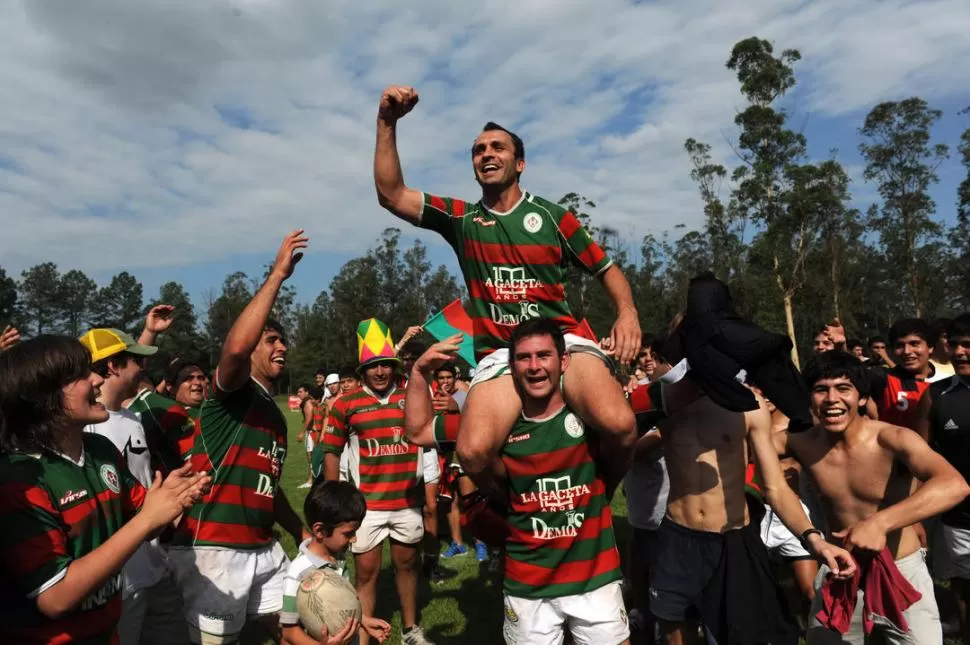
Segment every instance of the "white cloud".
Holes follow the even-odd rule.
[[[418,86],[423,101],[399,128],[406,179],[418,188],[475,197],[467,147],[484,121],[495,120],[521,130],[527,146],[526,186],[553,199],[574,190],[598,202],[597,221],[636,236],[699,223],[700,209],[682,145],[689,135],[708,142],[732,165],[725,138],[735,135],[732,117],[743,101],[725,62],[733,42],[754,34],[802,51],[798,96],[806,112],[857,120],[876,101],[917,93],[932,101],[966,100],[970,54],[970,4],[966,0],[781,2],[777,0],[669,2],[486,0],[473,5],[435,0],[389,3],[302,0],[134,1],[0,0],[0,81],[5,96],[0,108],[0,258],[9,271],[52,258],[86,270],[120,270],[222,259],[244,252],[272,252],[284,230],[303,225],[312,236],[314,252],[360,252],[394,219],[376,206],[371,175],[374,117],[381,87],[394,81]],[[253,120],[255,129],[243,130],[223,121],[217,108]],[[109,232],[116,241],[106,254],[101,242]]]

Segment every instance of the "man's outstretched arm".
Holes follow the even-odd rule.
[[[379,203],[393,214],[415,225],[420,224],[424,200],[423,193],[409,188],[405,185],[396,142],[396,122],[411,110],[419,100],[417,92],[412,87],[390,86],[384,90],[380,103],[377,121],[377,132],[374,162],[374,177]]]

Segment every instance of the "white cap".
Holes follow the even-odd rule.
[[[327,385],[339,383],[339,377],[337,373],[332,373],[327,376],[324,384]]]

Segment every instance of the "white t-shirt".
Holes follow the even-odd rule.
[[[151,459],[144,428],[136,415],[125,408],[115,411],[109,410],[109,419],[103,423],[85,426],[85,431],[95,433],[109,438],[126,460],[130,472],[139,482],[147,488],[151,486],[153,478]],[[125,564],[123,572],[125,598],[140,589],[151,587],[160,581],[168,570],[166,557],[156,538],[142,544]]]

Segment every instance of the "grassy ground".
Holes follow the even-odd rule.
[[[495,645],[503,642],[501,631],[502,623],[501,580],[489,575],[486,567],[479,564],[471,553],[441,562],[460,573],[456,578],[431,587],[422,580],[419,586],[420,623],[430,638],[440,645]],[[302,517],[302,507],[307,491],[297,487],[306,480],[306,458],[302,445],[294,440],[300,429],[301,418],[299,412],[290,412],[286,407],[285,397],[277,399],[289,423],[289,451],[284,467],[281,485],[294,508]],[[393,624],[394,631],[388,643],[395,645],[400,643],[401,618],[388,553],[385,548],[384,565],[379,583],[376,615]],[[616,534],[620,553],[625,554],[630,533],[625,499],[619,491],[613,501]],[[242,645],[266,645],[273,642],[265,639],[253,630],[246,630],[241,641]],[[295,555],[297,546],[289,535],[280,530],[280,541],[289,556]],[[961,639],[946,639],[947,645],[956,645]],[[791,586],[791,581],[782,579],[783,586]],[[441,530],[447,531],[445,522],[440,522]],[[353,558],[348,558],[351,567]]]

